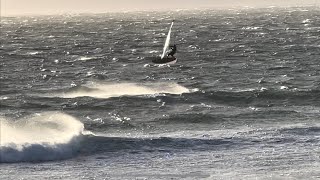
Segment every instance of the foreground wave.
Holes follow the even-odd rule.
[[[0,162],[18,162],[43,161],[64,159],[72,157],[76,153],[80,143],[84,127],[81,122],[69,115],[56,112],[44,112],[46,113],[36,114],[32,116],[15,121],[0,116],[1,126],[0,158]]]
[[[0,162],[4,163],[21,162],[34,162],[60,160],[74,157],[76,155],[82,156],[103,155],[108,155],[113,156],[128,153],[161,152],[200,151],[209,151],[234,150],[256,146],[274,146],[277,144],[298,145],[302,147],[319,143],[319,137],[315,136],[320,132],[319,124],[313,124],[312,126],[300,125],[296,125],[273,128],[239,130],[231,131],[229,130],[221,136],[215,131],[210,132],[204,131],[197,134],[180,137],[163,137],[162,135],[153,137],[114,137],[90,135],[86,135],[84,131],[84,126],[81,122],[69,115],[56,112],[46,112],[14,121],[1,117],[1,133],[0,156]]]

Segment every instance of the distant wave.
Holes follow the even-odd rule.
[[[226,129],[210,131],[194,131],[190,132],[186,131],[175,132],[169,136],[153,136],[148,135],[148,137],[132,137],[132,133],[129,137],[116,137],[100,135],[100,136],[89,135],[84,137],[82,147],[79,152],[80,155],[90,155],[102,153],[112,153],[113,156],[120,152],[121,156],[125,150],[126,153],[132,153],[162,151],[172,152],[194,150],[192,151],[232,149],[242,148],[246,146],[272,144],[276,143],[281,144],[296,142],[298,142],[301,137],[305,137],[306,143],[314,144],[319,143],[320,137],[316,136],[320,129],[318,125],[314,126],[297,126],[293,124],[291,127],[285,127],[281,124],[280,127],[274,127],[259,129],[244,127],[240,129]]]
[[[142,138],[118,137],[92,136],[86,136],[84,139],[83,147],[79,153],[83,155],[90,155],[100,153],[121,152],[125,151],[131,153],[143,152],[164,151],[169,151],[167,152],[183,150],[182,151],[191,149],[196,150],[208,149],[218,149],[232,146],[237,144],[237,142],[229,139],[220,138],[216,139],[209,139],[187,138],[180,138],[164,137]]]
[[[277,88],[268,88],[241,90],[233,90],[227,91],[229,90],[215,91],[206,91],[204,97],[202,93],[194,94],[188,96],[190,101],[194,99],[194,101],[199,102],[205,102],[210,99],[212,101],[216,103],[227,104],[234,106],[252,105],[265,106],[273,106],[277,104],[290,103],[296,105],[320,105],[318,100],[319,96],[319,90],[315,89],[311,90],[296,89],[292,88],[290,89],[285,86]]]
[[[84,127],[83,124],[71,116],[66,114],[55,112],[47,112],[40,114],[36,114],[29,117],[17,120],[10,120],[0,116],[1,130],[0,153],[0,162],[32,162],[53,160],[64,159],[72,157],[77,151]]]
[[[156,120],[158,123],[167,124],[174,124],[172,123],[181,124],[185,124],[189,123],[194,124],[207,124],[220,123],[226,120],[224,115],[214,115],[199,113],[188,113],[186,114],[176,114],[169,116],[164,117]]]
[[[98,83],[92,82],[82,86],[73,88],[62,93],[57,93],[50,96],[56,97],[69,98],[83,97],[87,96],[97,98],[106,98],[124,96],[151,95],[164,93],[173,94],[180,94],[189,92],[189,90],[182,86],[175,83],[149,83],[145,84],[127,83]]]

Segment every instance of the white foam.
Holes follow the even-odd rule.
[[[145,84],[127,83],[96,83],[92,82],[84,86],[87,88],[82,88],[65,93],[55,94],[54,97],[71,98],[82,97],[87,96],[97,98],[103,98],[118,97],[126,95],[128,96],[147,95],[163,94],[164,93],[173,94],[177,94],[188,93],[189,91],[188,89],[176,83],[149,83]]]
[[[0,96],[0,100],[5,100],[10,98],[6,96]]]
[[[39,161],[63,159],[73,156],[78,146],[84,127],[82,123],[70,115],[56,112],[47,112],[38,114],[25,118],[17,120],[11,120],[0,116],[1,129],[0,154],[0,162],[10,162],[33,161]]]
[[[76,60],[85,61],[90,60],[94,58],[94,57],[81,56]]]
[[[158,53],[160,51],[154,50],[148,52],[151,54]]]
[[[27,55],[36,55],[42,53],[38,51],[33,51],[31,52],[27,52]]]
[[[248,30],[257,30],[262,28],[260,27],[244,27],[241,29]]]
[[[301,22],[303,23],[308,23],[312,21],[310,19],[306,19]]]

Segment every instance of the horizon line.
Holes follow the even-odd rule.
[[[171,12],[185,11],[204,10],[243,10],[260,9],[264,9],[277,8],[281,9],[286,8],[300,8],[315,7],[319,8],[320,6],[315,4],[312,4],[308,5],[294,5],[272,6],[263,7],[247,6],[243,6],[223,7],[224,6],[218,7],[208,7],[188,8],[178,8],[166,9],[162,8],[154,9],[123,9],[112,11],[109,10],[96,12],[82,11],[76,12],[68,12],[64,11],[62,12],[58,12],[40,13],[42,12],[34,13],[20,13],[22,14],[17,13],[5,14],[1,13],[3,10],[0,11],[0,17],[15,17],[36,16],[54,16],[69,15],[90,14],[94,14],[123,13],[146,12],[166,12],[164,11]]]

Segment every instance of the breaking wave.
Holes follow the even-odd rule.
[[[84,127],[82,123],[70,115],[56,112],[44,112],[46,113],[36,114],[29,117],[16,120],[8,119],[0,116],[1,129],[0,154],[0,162],[33,162],[71,158],[78,150]]]
[[[67,91],[68,92],[59,93],[52,95],[55,97],[70,98],[83,97],[87,96],[97,98],[105,98],[125,96],[149,95],[165,93],[172,94],[177,94],[188,93],[189,91],[188,89],[182,86],[175,83],[151,83],[147,84],[125,83],[111,83],[107,84],[90,82],[92,83],[87,84],[84,86],[76,87]]]

